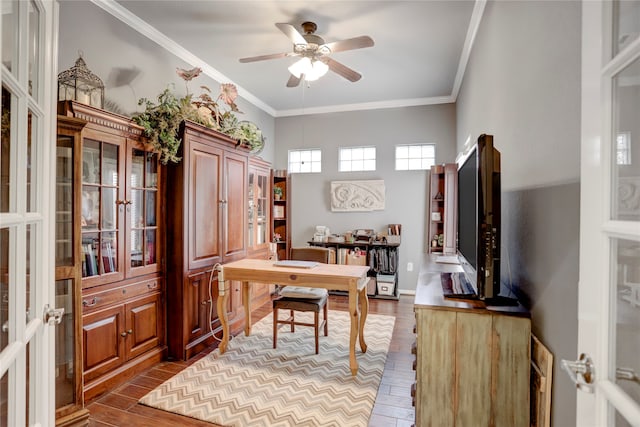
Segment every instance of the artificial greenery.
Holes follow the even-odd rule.
[[[133,119],[136,123],[144,128],[144,133],[159,154],[161,163],[178,162],[182,159],[177,155],[181,142],[179,135],[179,127],[184,120],[190,120],[216,130],[238,141],[238,145],[244,145],[255,151],[262,148],[264,140],[261,132],[255,124],[245,121],[239,121],[235,113],[241,113],[234,102],[238,92],[233,84],[221,84],[221,93],[216,101],[209,95],[210,91],[206,86],[201,86],[203,92],[195,98],[187,92],[186,96],[179,98],[168,88],[159,94],[155,103],[145,98],[140,99],[138,104],[145,106],[145,111],[134,115]],[[202,71],[196,68],[192,70],[184,70],[178,69],[178,74],[187,82],[198,75]],[[220,108],[217,100],[222,100],[229,107],[225,110]]]

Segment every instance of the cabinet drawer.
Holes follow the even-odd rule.
[[[155,292],[161,291],[164,285],[162,278],[156,278],[149,280],[130,284],[91,294],[84,294],[82,298],[83,313],[90,312],[110,305],[119,303],[127,299]]]

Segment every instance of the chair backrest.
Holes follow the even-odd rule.
[[[290,250],[290,260],[313,261],[323,263],[329,263],[330,249],[321,247],[301,247],[297,248],[293,247]]]

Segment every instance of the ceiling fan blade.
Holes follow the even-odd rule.
[[[304,75],[303,73],[299,78],[293,75],[291,75],[286,85],[288,87],[297,87],[300,83]]]
[[[324,46],[328,47],[332,52],[338,52],[343,51],[363,48],[370,47],[374,46],[374,41],[368,36],[361,36],[357,37],[334,42],[324,44]]]
[[[239,62],[244,63],[266,60],[284,58],[284,57],[299,56],[299,54],[294,52],[288,52],[286,53],[282,53],[262,55],[258,56],[243,58],[239,59]]]
[[[321,60],[328,65],[329,69],[345,78],[346,79],[352,82],[356,82],[363,76],[354,70],[346,66],[341,63],[330,58],[324,58]]]
[[[286,23],[276,23],[275,25],[292,41],[294,45],[306,45],[307,43],[303,36],[290,24]]]

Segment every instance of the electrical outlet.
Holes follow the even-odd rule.
[[[408,262],[407,265],[407,271],[409,272],[413,271],[413,264],[412,262]]]

